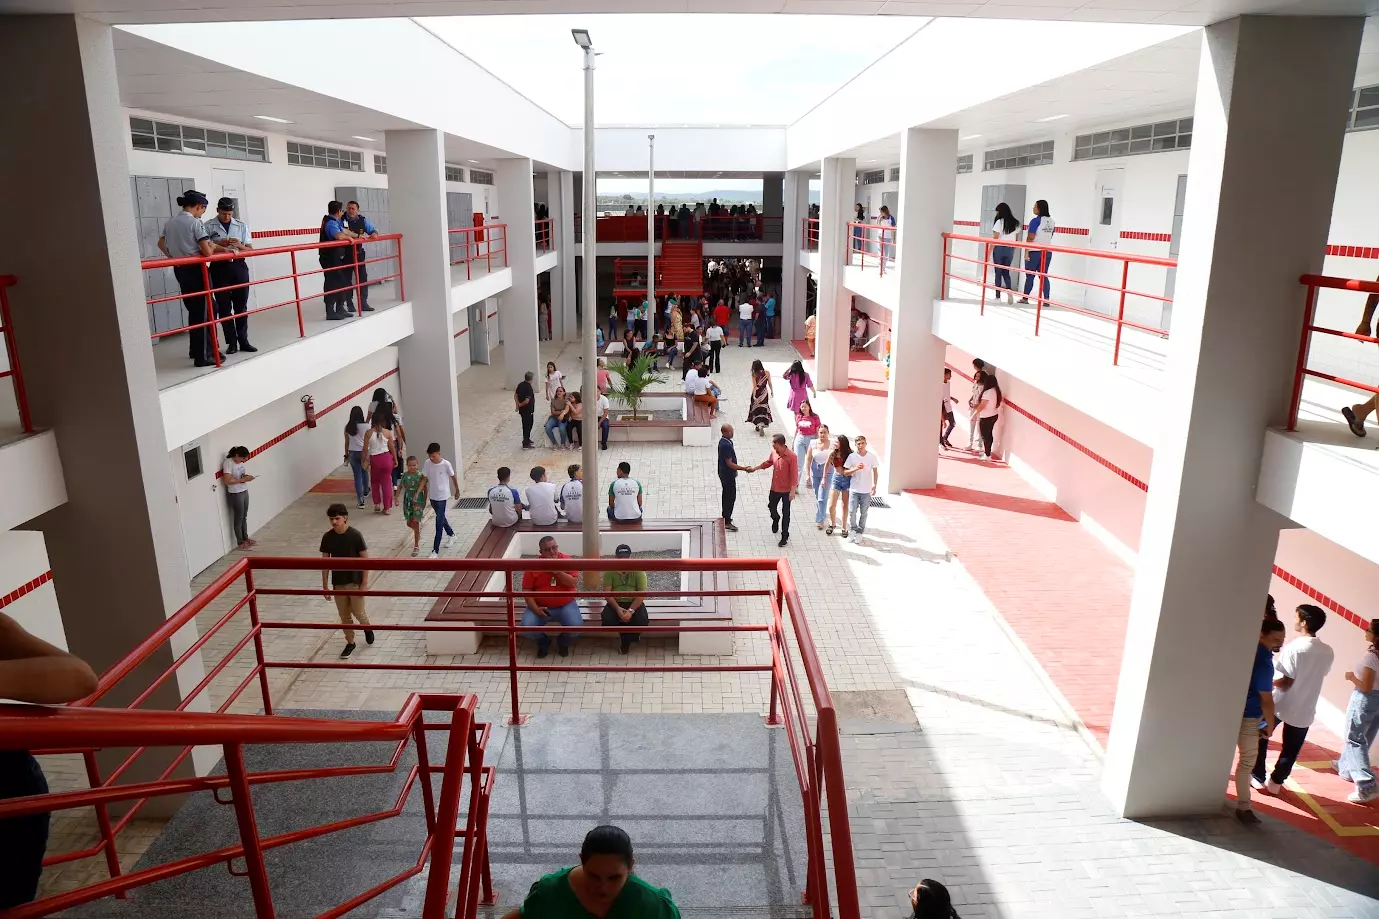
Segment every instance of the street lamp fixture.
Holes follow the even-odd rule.
[[[572,35],[577,45],[584,49],[588,49],[592,48],[592,42],[588,30],[582,29],[572,29]]]

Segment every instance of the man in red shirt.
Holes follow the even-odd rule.
[[[576,574],[563,571],[528,571],[523,574],[522,587],[526,607],[522,617],[522,625],[529,628],[553,625],[578,627],[583,624],[581,610],[574,597],[578,584]],[[541,559],[569,559],[569,555],[560,552],[555,537],[547,535],[540,540],[539,551]],[[537,645],[537,658],[545,658],[549,652],[550,637],[542,631],[522,633],[526,637],[533,639]],[[562,657],[567,655],[576,634],[567,632],[557,635],[557,648]]]
[[[721,298],[713,313],[714,323],[722,328],[726,337],[729,318],[730,320],[731,310]]]
[[[788,447],[784,434],[775,434],[772,439],[772,456],[756,467],[761,470],[772,469],[768,506],[772,521],[772,533],[780,532],[781,536],[778,545],[782,547],[787,545],[789,535],[791,502],[797,491],[799,476],[796,454]]]

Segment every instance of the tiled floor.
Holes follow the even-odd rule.
[[[1053,575],[1027,552],[1016,567],[1001,570],[960,536],[963,529],[1010,529],[1067,551],[1084,551],[1049,507],[1019,502],[1005,470],[944,463],[944,491],[873,512],[867,537],[858,545],[815,530],[805,500],[797,504],[791,544],[778,550],[765,510],[766,476],[742,477],[731,554],[788,557],[841,715],[851,821],[865,917],[899,916],[907,889],[925,875],[952,885],[962,917],[1212,916],[1221,919],[1379,917],[1379,874],[1372,865],[1284,821],[1269,819],[1253,833],[1224,818],[1144,824],[1116,819],[1099,790],[1100,751],[1093,737],[1104,728],[1114,674],[1084,667],[1055,640],[1013,628],[1022,616],[1055,618],[1061,598],[1052,591],[1033,596]],[[769,686],[758,674],[574,674],[523,675],[522,709],[537,712],[764,712]],[[507,675],[365,671],[274,671],[274,699],[285,708],[394,710],[411,689],[477,691],[485,710],[500,715],[507,707]],[[518,423],[498,365],[472,368],[460,377],[464,495],[482,494],[498,465],[512,466],[517,482],[538,462],[562,474],[576,453],[519,449]],[[600,455],[601,482],[625,459],[645,487],[649,516],[716,516],[719,498],[713,449],[636,443]],[[847,390],[820,394],[813,404],[834,430],[852,434],[864,428],[875,445],[883,433],[884,366],[873,360],[853,364],[859,376]],[[790,345],[776,342],[759,351],[724,350],[725,420],[738,422],[738,454],[744,463],[765,458],[769,447],[744,424],[748,363],[759,356],[777,376],[796,355]],[[311,493],[255,534],[262,554],[314,554],[332,493]],[[338,631],[277,634],[267,643],[270,658],[328,660],[339,654]],[[671,663],[681,660],[669,644],[652,642],[621,659],[607,640],[578,643],[570,663]],[[410,543],[399,517],[364,512],[355,521],[377,554],[403,555]],[[420,636],[384,633],[355,657],[362,662],[422,662]],[[334,610],[324,598],[290,597],[263,601],[264,618],[334,622]],[[1119,565],[1060,591],[1092,590],[1110,608],[1128,591],[1128,573]],[[431,603],[423,598],[370,601],[375,622],[417,622]],[[483,522],[483,511],[450,512],[460,539],[450,554],[462,556]],[[387,574],[375,586],[436,587],[443,575]],[[545,342],[542,353],[578,378],[576,348]],[[249,664],[236,662],[211,687],[213,702],[244,677]],[[739,639],[731,663],[766,660],[764,643]],[[205,659],[215,661],[238,636],[211,640]],[[744,603],[737,621],[763,622],[764,607]],[[780,419],[787,387],[777,386],[775,431],[790,432]],[[506,657],[491,639],[477,659],[499,663]],[[1109,657],[1117,632],[1110,623],[1100,638]],[[272,583],[311,586],[309,579],[283,577]],[[204,629],[219,615],[210,608],[199,618]],[[1017,596],[1015,583],[1032,585],[1031,596]],[[196,579],[203,587],[225,562]]]

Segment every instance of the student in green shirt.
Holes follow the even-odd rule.
[[[653,887],[632,873],[635,864],[630,836],[617,826],[605,825],[594,828],[586,835],[580,853],[581,864],[545,876],[533,884],[522,906],[505,914],[501,919],[679,919],[680,915],[668,890]]]
[[[607,627],[622,624],[645,627],[650,622],[644,598],[635,594],[647,590],[648,579],[645,571],[605,571],[602,577],[607,601],[602,614],[602,624]],[[620,654],[627,654],[632,643],[639,640],[641,633],[620,633]],[[626,544],[620,544],[615,551],[615,556],[620,559],[632,557],[632,549]]]

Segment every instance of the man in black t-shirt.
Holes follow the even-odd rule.
[[[535,403],[532,382],[534,376],[533,372],[529,371],[524,375],[524,380],[516,386],[514,394],[515,408],[521,417],[522,427],[522,448],[531,449],[535,446],[531,438],[534,421]]]
[[[749,473],[753,471],[754,467],[740,465],[737,461],[737,457],[732,439],[734,432],[732,424],[724,424],[721,428],[721,438],[718,444],[718,473],[722,490],[722,515],[726,530],[735,532],[739,529],[732,523],[732,516],[735,505],[737,491],[736,476],[739,471]]]
[[[703,362],[703,353],[701,349],[699,334],[693,328],[686,328],[684,332],[682,355],[682,380],[686,377],[690,368],[696,363]]]
[[[340,656],[347,659],[356,649],[352,625],[355,620],[364,627],[364,638],[369,645],[374,644],[375,636],[365,611],[365,596],[360,592],[367,589],[367,571],[329,571],[329,589],[327,583],[327,571],[322,569],[322,596],[334,599],[343,627],[346,644]],[[319,550],[326,558],[368,558],[367,545],[361,533],[349,525],[347,507],[337,502],[329,507],[327,513],[331,527],[322,537]]]

